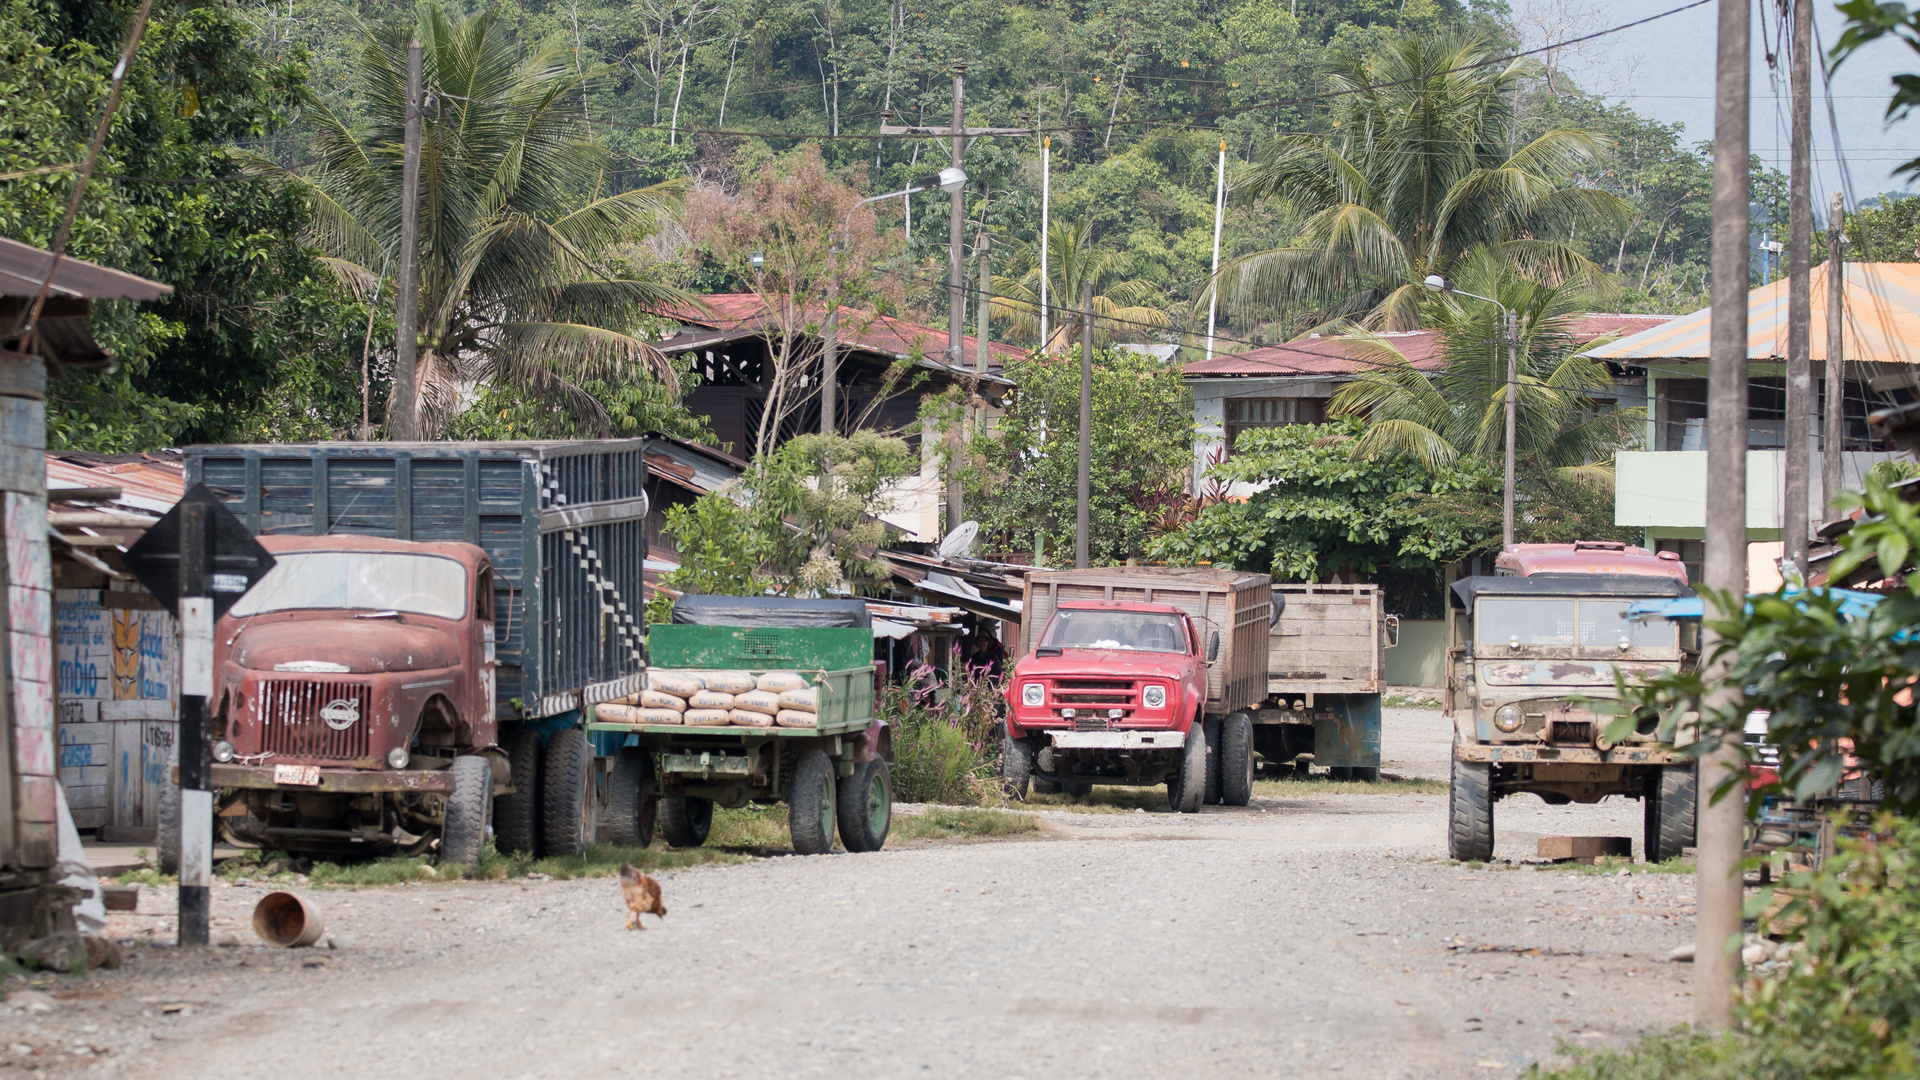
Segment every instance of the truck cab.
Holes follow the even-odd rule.
[[[1682,566],[1621,544],[1600,550],[1601,565],[1584,565],[1591,557],[1574,545],[1521,545],[1560,551],[1506,551],[1496,563],[1502,574],[1465,578],[1451,587],[1449,669],[1446,706],[1454,725],[1449,844],[1454,859],[1483,862],[1493,856],[1493,803],[1509,795],[1533,792],[1549,804],[1592,803],[1614,794],[1644,800],[1646,854],[1650,862],[1672,858],[1694,842],[1694,768],[1691,757],[1673,743],[1682,736],[1649,712],[1622,735],[1608,730],[1618,716],[1616,675],[1629,681],[1693,667],[1698,661],[1697,627],[1648,612],[1670,599],[1690,595]]]
[[[490,559],[480,547],[463,543],[423,543],[362,536],[265,536],[259,540],[276,558],[276,566],[221,619],[215,629],[216,693],[212,734],[213,786],[219,793],[219,817],[231,840],[292,850],[423,850],[435,844],[456,847],[485,837],[464,837],[450,801],[489,802],[509,771],[496,749],[494,592]]]

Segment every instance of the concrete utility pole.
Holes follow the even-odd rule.
[[[947,361],[954,369],[964,366],[963,343],[965,309],[964,230],[964,187],[950,193],[949,286],[949,336]],[[965,136],[963,102],[965,63],[956,64],[953,78],[950,168],[961,169]],[[964,517],[960,446],[956,444],[949,468],[948,507],[948,530],[957,528]]]
[[[1711,349],[1708,397],[1708,475],[1703,582],[1730,595],[1734,604],[1742,604],[1746,587],[1746,465],[1748,410],[1749,177],[1750,5],[1744,0],[1718,0],[1715,145],[1713,154],[1711,289]],[[1697,898],[1695,975],[1696,1020],[1710,1030],[1728,1029],[1741,966],[1742,880],[1738,868],[1743,846],[1744,790],[1737,782],[1742,760],[1736,747],[1720,742],[1700,759],[1697,781]],[[1709,674],[1709,706],[1735,704],[1741,691],[1726,682],[1724,664]],[[1713,798],[1723,781],[1733,784],[1725,798]],[[1703,655],[1712,653],[1712,637],[1702,643]]]
[[[1503,500],[1503,549],[1512,547],[1515,541],[1516,440],[1517,434],[1517,380],[1519,341],[1519,326],[1517,313],[1505,308],[1504,314],[1508,359],[1508,372],[1505,408],[1504,487]]]
[[[1081,352],[1075,550],[1075,568],[1087,568],[1090,564],[1090,452],[1092,419],[1091,312],[1092,281],[1090,277],[1084,282],[1081,309]]]
[[[1216,202],[1212,246],[1212,256],[1210,276],[1213,285],[1209,297],[1207,342],[1205,356],[1208,361],[1212,358],[1215,346],[1217,298],[1217,283],[1224,209],[1226,141],[1221,139],[1217,168]]]
[[[1790,73],[1792,113],[1789,215],[1789,340],[1786,391],[1786,469],[1784,525],[1786,559],[1804,575],[1807,568],[1809,525],[1811,374],[1810,349],[1810,278],[1812,231],[1810,164],[1810,79],[1812,36],[1810,0],[1784,0],[1792,5],[1793,24]]]
[[[185,502],[179,522],[179,584],[178,613],[182,632],[178,748],[178,784],[181,801],[180,820],[177,942],[182,946],[204,946],[210,942],[210,885],[213,811],[211,794],[208,705],[213,692],[212,660],[214,616],[210,588],[213,525],[204,506]]]
[[[1828,258],[1827,341],[1824,372],[1825,398],[1823,417],[1823,482],[1822,499],[1823,515],[1832,511],[1833,502],[1843,487],[1844,413],[1844,268],[1843,254],[1845,213],[1843,193],[1837,191],[1832,194],[1829,219]]]
[[[423,55],[417,36],[409,43],[407,96],[404,132],[404,148],[400,251],[401,262],[396,317],[396,355],[389,439],[402,441],[419,439],[417,380],[419,258],[418,254],[418,212],[422,123],[421,108]]]
[[[1050,195],[1050,135],[1043,139],[1042,168],[1040,283],[1039,343],[1041,352],[1045,352],[1049,339],[1050,312],[1049,307],[1048,278]]]

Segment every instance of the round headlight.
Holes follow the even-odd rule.
[[[232,761],[235,757],[234,748],[230,742],[224,740],[220,740],[213,743],[211,750],[213,759],[218,762],[225,763]]]
[[[1516,706],[1506,705],[1501,707],[1494,713],[1493,723],[1498,729],[1504,732],[1514,732],[1521,726],[1523,719],[1522,713]]]
[[[1044,687],[1038,683],[1027,683],[1022,686],[1022,704],[1029,707],[1038,707],[1044,704]]]
[[[409,751],[403,747],[396,747],[388,752],[386,759],[391,768],[398,769],[403,769],[409,764],[410,758]]]
[[[1159,709],[1164,707],[1167,699],[1165,686],[1153,685],[1146,688],[1143,694],[1143,703],[1147,708]]]

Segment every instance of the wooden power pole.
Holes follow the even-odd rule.
[[[1751,6],[1744,0],[1718,0],[1715,139],[1712,177],[1711,336],[1708,399],[1708,473],[1703,583],[1743,604],[1746,588],[1746,457],[1748,437],[1749,149]],[[1743,788],[1735,782],[1726,797],[1713,798],[1722,783],[1734,781],[1743,766],[1737,747],[1720,742],[1700,759],[1697,781],[1697,891],[1695,992],[1697,1021],[1712,1031],[1729,1027],[1740,968],[1739,943],[1742,925]],[[1711,704],[1729,704],[1740,689],[1725,682],[1725,664],[1709,674]],[[1714,647],[1710,640],[1701,646],[1708,656]]]
[[[1793,19],[1790,78],[1792,102],[1789,219],[1789,338],[1786,392],[1786,476],[1783,520],[1785,557],[1804,577],[1809,543],[1811,371],[1810,352],[1810,280],[1812,233],[1810,163],[1811,3],[1807,0],[1783,0],[1791,5]]]
[[[1828,243],[1827,345],[1824,366],[1825,401],[1823,411],[1823,478],[1822,501],[1823,513],[1830,513],[1835,499],[1843,487],[1844,417],[1844,268],[1843,256],[1845,211],[1843,193],[1836,191],[1831,197]]]
[[[419,244],[418,202],[422,128],[421,104],[423,55],[417,35],[409,44],[407,97],[404,130],[404,147],[400,250],[401,263],[396,316],[396,353],[389,439],[408,441],[419,439],[417,383]]]

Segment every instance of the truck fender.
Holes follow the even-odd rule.
[[[877,757],[891,762],[894,758],[890,727],[886,721],[875,719],[867,730],[859,734],[854,756],[855,763],[862,763]]]

